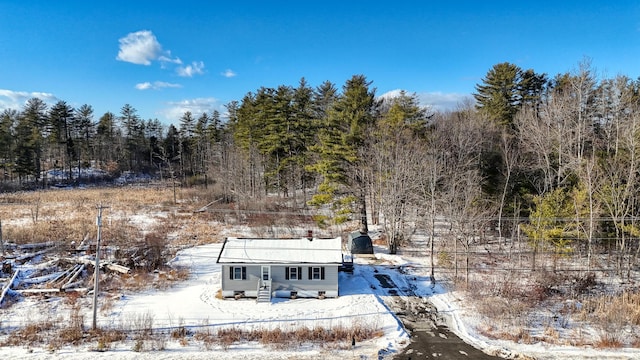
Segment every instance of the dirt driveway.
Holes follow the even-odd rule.
[[[399,289],[389,276],[385,274],[379,273],[374,276],[379,281],[379,286],[383,288],[389,296],[384,299],[386,305],[395,312],[397,316],[411,335],[411,342],[403,351],[392,358],[400,360],[417,359],[435,359],[454,360],[467,359],[480,360],[497,358],[485,353],[466,343],[448,329],[445,324],[445,320],[437,311],[434,305],[425,298],[417,296],[409,289]]]

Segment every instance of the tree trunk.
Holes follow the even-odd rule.
[[[366,194],[365,190],[363,186],[361,186],[360,195],[359,202],[360,200],[360,207],[361,227],[361,231],[364,233],[368,233],[367,213],[366,204],[366,197],[365,199]]]

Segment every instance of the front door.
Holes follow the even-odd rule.
[[[267,281],[271,280],[270,275],[270,266],[262,266],[262,279],[263,281]]]

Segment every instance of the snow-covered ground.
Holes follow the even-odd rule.
[[[232,346],[228,349],[207,350],[196,344],[186,346],[176,341],[168,341],[163,351],[134,352],[132,343],[117,344],[107,353],[92,352],[90,346],[68,347],[50,353],[46,348],[23,347],[0,348],[0,358],[29,359],[102,357],[111,359],[150,358],[156,359],[171,358],[287,358],[293,356],[297,358],[340,358],[357,355],[362,358],[377,359],[379,351],[395,353],[410,339],[401,324],[379,296],[374,293],[370,281],[376,281],[364,271],[357,270],[352,274],[340,274],[340,297],[333,299],[275,299],[270,303],[257,303],[251,299],[233,300],[216,298],[216,293],[220,287],[220,266],[215,263],[221,244],[212,244],[182,250],[171,264],[190,268],[190,279],[165,290],[155,290],[139,293],[124,293],[119,295],[107,313],[98,311],[97,323],[100,328],[116,328],[126,323],[135,323],[138,319],[153,318],[153,328],[159,331],[182,327],[195,331],[228,327],[250,330],[279,328],[284,331],[304,327],[313,328],[317,326],[332,328],[342,325],[346,327],[356,325],[380,329],[384,336],[359,344],[348,350],[335,350],[318,346],[308,346],[297,349],[277,351],[255,343]],[[0,336],[11,327],[36,322],[40,319],[47,319],[57,313],[61,319],[68,319],[68,313],[63,301],[54,299],[47,302],[26,298],[6,309],[0,310],[2,317]],[[87,307],[84,317],[86,328],[91,326],[92,316],[91,307]]]
[[[181,327],[196,331],[226,327],[245,329],[273,329],[290,330],[304,326],[312,328],[318,325],[327,327],[360,325],[374,327],[382,331],[382,336],[347,348],[306,345],[293,349],[276,349],[256,343],[235,344],[224,350],[220,347],[207,349],[197,341],[182,342],[169,337],[160,351],[133,352],[134,341],[117,342],[106,352],[93,351],[96,345],[65,346],[52,352],[45,347],[0,347],[0,359],[85,359],[175,359],[179,358],[202,359],[277,359],[284,358],[307,359],[337,359],[350,358],[369,359],[390,358],[408,344],[410,336],[385,302],[388,292],[381,287],[374,275],[382,273],[388,275],[399,288],[412,289],[412,293],[433,302],[446,317],[452,331],[469,343],[489,353],[512,358],[522,354],[538,359],[640,359],[640,351],[636,349],[600,350],[554,346],[542,344],[526,345],[503,341],[486,339],[477,332],[478,318],[466,307],[461,295],[429,282],[425,259],[379,254],[376,259],[357,259],[354,274],[340,273],[340,296],[335,299],[275,299],[270,303],[256,303],[254,299],[225,300],[215,297],[220,285],[220,267],[215,263],[221,244],[210,244],[182,250],[173,261],[172,265],[189,267],[191,278],[168,289],[132,293],[124,292],[109,300],[102,296],[100,301],[112,301],[108,311],[99,311],[97,321],[100,328],[116,327],[142,319],[153,319],[153,329],[160,331]],[[47,301],[25,298],[5,309],[0,309],[0,341],[15,327],[44,319],[67,321],[70,307],[60,298],[51,298]],[[84,306],[83,312],[85,327],[91,327],[92,314],[90,306]]]

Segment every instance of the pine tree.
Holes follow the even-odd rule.
[[[96,160],[101,168],[105,168],[108,164],[113,162],[117,159],[117,155],[121,153],[120,144],[116,139],[118,134],[115,122],[115,114],[108,112],[101,116],[96,127]]]
[[[48,117],[49,125],[48,138],[50,146],[58,152],[53,156],[60,158],[60,162],[64,171],[67,172],[68,179],[72,181],[72,166],[74,161],[77,160],[77,151],[71,134],[74,109],[64,101],[59,101],[50,108]]]
[[[0,116],[0,166],[3,171],[3,180],[5,181],[12,177],[13,168],[15,167],[15,149],[16,145],[15,138],[15,124],[18,122],[19,114],[16,110],[10,109],[5,109]]]
[[[186,111],[180,119],[180,127],[179,131],[180,137],[180,172],[183,177],[194,175],[194,159],[195,137],[194,139],[195,131],[195,119],[190,111]]]
[[[126,104],[121,108],[119,120],[123,128],[125,140],[124,156],[127,160],[127,170],[132,171],[138,169],[141,161],[141,152],[144,151],[144,127],[140,118],[137,114],[137,110],[129,104]]]
[[[323,180],[318,188],[318,192],[309,203],[316,206],[331,205],[334,212],[333,223],[342,223],[350,219],[351,215],[355,212],[359,213],[363,232],[368,230],[366,211],[366,192],[360,152],[363,148],[366,133],[374,122],[376,110],[378,104],[375,99],[375,89],[369,90],[370,84],[363,75],[355,75],[344,85],[342,95],[334,102],[329,110],[326,122],[319,132],[319,144],[313,148],[318,154],[319,160],[308,168],[322,176]],[[320,217],[320,221],[327,220]]]
[[[505,62],[493,66],[482,80],[483,84],[476,85],[476,89],[477,93],[473,94],[477,102],[477,108],[489,118],[499,124],[507,126],[513,124],[513,120],[521,100],[518,87],[522,74],[522,69],[515,65]]]
[[[95,125],[93,118],[93,107],[87,104],[83,104],[76,110],[72,120],[73,121],[72,132],[72,137],[76,140],[80,154],[77,159],[82,160],[87,167],[90,162],[95,156],[95,150],[93,144],[93,139],[95,135]]]
[[[482,80],[482,84],[476,84],[476,91],[473,95],[477,102],[476,106],[483,115],[501,125],[514,128],[514,119],[516,114],[524,104],[537,108],[538,104],[544,93],[548,81],[545,74],[537,74],[531,69],[524,71],[516,65],[506,62],[494,65]]]
[[[16,152],[16,172],[22,180],[33,175],[36,181],[40,179],[42,167],[41,163],[44,145],[44,134],[46,133],[47,117],[46,110],[47,106],[40,98],[31,98],[26,103],[16,126],[16,139],[17,143]],[[46,187],[46,177],[43,177],[43,187]]]

